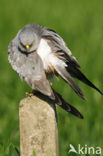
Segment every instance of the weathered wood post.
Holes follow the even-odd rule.
[[[21,99],[19,111],[20,125],[20,150],[21,156],[33,156],[33,151],[35,152],[36,156],[58,156],[58,139],[57,120],[56,107],[54,103],[55,102],[50,101],[46,100],[48,101],[43,100],[41,97],[35,96],[30,96],[32,97],[28,97],[22,100]]]

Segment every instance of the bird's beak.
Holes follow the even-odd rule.
[[[29,49],[30,46],[28,45],[26,45],[26,49]]]

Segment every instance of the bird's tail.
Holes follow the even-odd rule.
[[[50,97],[48,96],[43,96],[45,95],[41,93],[36,91],[34,94],[36,94],[34,95],[45,101],[51,100],[55,102],[54,103],[57,105],[58,105],[67,112],[68,112],[82,119],[83,119],[83,115],[75,108],[66,102],[64,100],[60,94],[58,93],[53,89],[52,88],[53,92],[54,96],[55,96],[55,100],[54,100]],[[49,97],[49,99],[47,98]]]
[[[54,92],[56,99],[56,104],[60,106],[61,108],[70,113],[76,116],[77,117],[81,118],[82,120],[84,118],[82,114],[75,108],[66,102],[64,100],[60,94],[58,94],[55,90]]]

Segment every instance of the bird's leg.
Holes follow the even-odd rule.
[[[33,96],[33,93],[31,92],[25,92],[26,97],[27,96],[31,96],[29,97]]]
[[[35,91],[33,89],[32,92],[26,92],[25,95],[30,96],[30,97],[34,95],[35,93]]]

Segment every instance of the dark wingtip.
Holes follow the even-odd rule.
[[[84,116],[75,108],[69,104],[68,104],[71,109],[71,111],[68,111],[75,116],[81,118],[79,119],[84,119]]]
[[[81,119],[84,119],[84,116],[81,114],[80,113],[78,117]]]
[[[81,118],[79,119],[84,119],[84,117],[77,109],[76,112],[69,111],[71,112],[68,113],[70,113],[76,117]]]
[[[72,77],[73,75],[73,77],[78,79],[87,85],[93,88],[98,91],[102,96],[103,94],[103,92],[102,92],[89,80],[88,79],[79,69],[69,64],[68,64],[67,68],[66,68],[68,72],[69,72]]]
[[[102,93],[97,87],[96,90],[102,95],[103,95],[103,91]]]
[[[90,82],[90,86],[100,93],[102,96],[103,94],[102,90],[101,92],[100,89],[97,88],[94,84]]]

